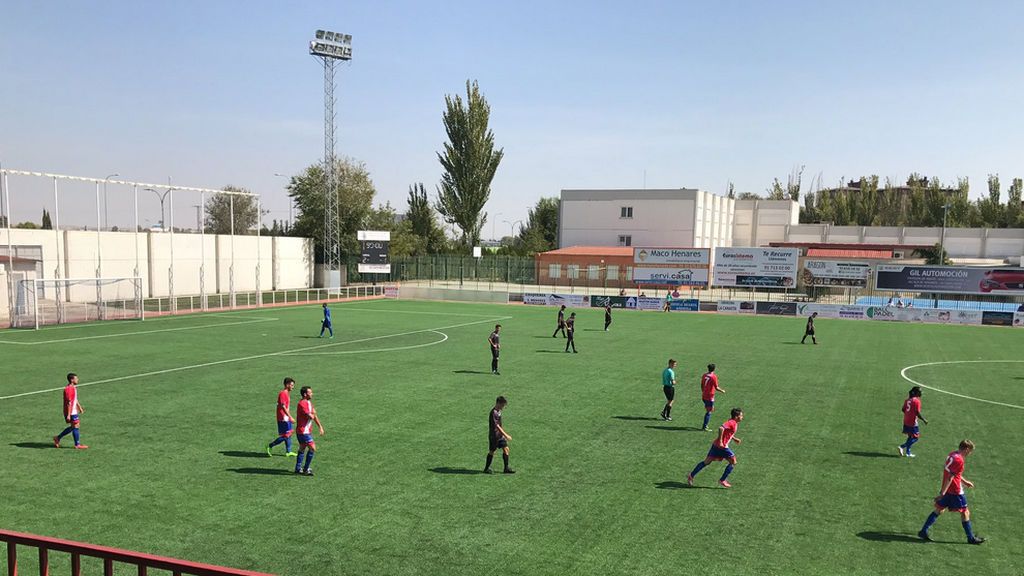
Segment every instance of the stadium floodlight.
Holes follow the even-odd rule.
[[[352,56],[351,39],[352,35],[317,29],[314,40],[310,42],[310,54],[316,56],[327,58],[342,60],[351,60]]]

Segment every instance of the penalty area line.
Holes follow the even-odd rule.
[[[308,352],[297,352],[282,354],[286,356],[315,356],[338,355],[363,354],[383,352],[400,351],[429,347],[443,343],[449,339],[448,335],[443,332],[435,330],[429,330],[429,333],[433,333],[442,336],[442,339],[426,343],[406,346],[365,350],[338,351],[318,352],[314,351]]]
[[[191,326],[138,331],[86,336],[31,342],[20,342],[0,340],[0,344],[8,344],[30,346],[88,340],[150,334],[192,330],[259,323],[277,321],[279,318],[261,318],[234,322],[225,322],[213,324],[207,324],[196,326]]]
[[[1024,363],[1024,360],[960,360],[956,361],[944,361],[924,363],[908,366],[902,369],[900,373],[901,377],[907,381],[923,388],[961,398],[995,405],[1024,410],[1024,406],[989,400],[947,391],[942,389],[919,382],[907,376],[907,372],[913,369],[923,367],[937,365],[957,364],[980,363]]]
[[[350,344],[436,331],[451,329],[510,319],[512,316],[504,316],[477,321],[445,326],[424,329],[395,334],[390,334],[292,349],[201,363],[123,376],[81,383],[77,387],[82,387],[117,382],[190,370],[238,362],[281,356],[323,348],[328,348]],[[59,387],[5,396],[0,396],[0,401],[53,392],[60,391],[65,387]]]

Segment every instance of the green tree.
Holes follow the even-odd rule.
[[[778,179],[779,178],[774,178],[772,183],[766,190],[766,199],[771,200],[784,200],[787,196],[786,190]]]
[[[446,248],[447,240],[435,216],[435,212],[429,201],[424,185],[420,182],[410,186],[407,203],[406,219],[409,223],[410,233],[417,237],[414,241],[413,255],[434,254],[443,252]]]
[[[356,233],[361,230],[372,209],[375,189],[365,164],[349,158],[337,158],[335,168],[337,178],[336,193],[339,218],[340,251],[342,257],[357,255],[360,249]],[[292,177],[287,189],[299,213],[292,230],[293,235],[313,238],[315,245],[315,257],[317,262],[323,262],[324,200],[324,186],[325,176],[322,164],[308,166],[302,173]]]
[[[207,232],[215,234],[229,234],[233,232],[238,235],[248,234],[257,227],[259,217],[257,200],[255,196],[243,196],[235,194],[215,194],[206,200],[204,225]],[[246,189],[229,185],[222,188],[225,192],[238,192],[249,193]]]
[[[819,221],[815,207],[816,199],[816,193],[812,192],[804,195],[804,204],[800,210],[799,219],[800,223],[813,223]]]
[[[35,223],[30,221],[26,221],[17,224],[13,226],[13,228],[20,229],[39,229],[39,226]]]
[[[1001,189],[998,175],[990,174],[987,179],[988,189],[988,196],[978,200],[976,204],[980,215],[982,226],[992,228],[1000,228],[1006,225],[1005,211],[1001,201]]]
[[[442,152],[436,153],[444,170],[438,190],[437,210],[448,223],[458,226],[461,231],[461,247],[467,251],[478,242],[481,229],[488,217],[482,210],[489,198],[492,180],[503,157],[503,149],[495,149],[493,132],[488,128],[490,107],[476,83],[467,80],[465,102],[460,95],[445,95],[446,109],[442,117],[448,139]]]
[[[42,221],[41,229],[51,230],[52,228],[51,217],[47,209],[43,209],[42,218],[41,223]]]
[[[560,203],[559,198],[541,198],[534,207],[529,210],[527,224],[520,232],[519,237],[526,254],[548,251],[557,248],[558,230],[558,219]]]
[[[1024,190],[1024,183],[1021,178],[1014,178],[1008,192],[1008,198],[1006,208],[1006,222],[1008,227],[1024,227],[1024,208],[1022,194]]]
[[[760,195],[750,192],[741,192],[737,197],[738,200],[759,200],[763,198]]]
[[[948,255],[948,251],[944,250],[942,246],[937,242],[931,249],[927,248],[919,250],[920,254],[924,258],[927,265],[951,265],[952,262]]]

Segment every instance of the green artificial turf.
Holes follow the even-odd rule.
[[[319,306],[274,309],[0,333],[0,398],[63,386],[66,371],[81,377],[82,437],[90,450],[53,449],[49,439],[63,428],[60,391],[0,399],[0,528],[284,575],[601,574],[1022,574],[1024,363],[948,364],[916,368],[907,375],[930,386],[1018,408],[924,390],[923,411],[928,419],[913,460],[898,457],[902,403],[911,384],[899,376],[906,365],[953,360],[1013,360],[1019,358],[1024,330],[819,319],[819,346],[799,345],[804,319],[618,311],[610,333],[602,332],[603,309],[578,310],[577,354],[565,354],[561,337],[553,338],[554,308],[399,301],[366,301],[333,305],[337,337],[319,341]],[[314,403],[328,432],[318,442],[313,478],[293,476],[291,458],[265,456],[264,445],[275,437],[274,402],[284,376],[314,388]],[[733,405],[745,409],[731,491],[716,486],[724,464],[713,464],[687,489],[685,475],[706,453],[714,434],[701,432],[700,375],[709,361],[717,363],[722,388],[712,426],[719,426]],[[931,531],[935,544],[915,539],[938,490],[944,458],[966,436],[978,445],[966,466],[975,531],[990,540],[981,547],[967,546],[957,514],[945,514]],[[487,447],[487,415],[498,393],[510,399],[504,417],[516,475],[480,475]],[[661,422],[661,372],[670,356],[680,360],[674,422]],[[501,376],[491,376],[486,339],[495,321],[503,323]],[[22,571],[32,571],[33,554],[22,554]],[[67,559],[53,553],[50,561],[63,572]]]

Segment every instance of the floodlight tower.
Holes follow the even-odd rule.
[[[337,181],[335,149],[335,123],[336,119],[334,110],[335,68],[339,61],[350,61],[352,56],[351,35],[317,29],[314,40],[309,45],[310,54],[322,61],[324,72],[325,133],[324,146],[324,209],[325,213],[324,222],[323,253],[328,287],[340,287],[340,227],[337,194],[336,196]]]

